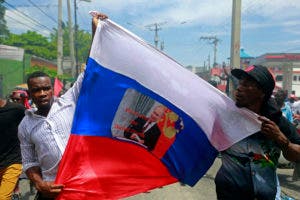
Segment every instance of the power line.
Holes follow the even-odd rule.
[[[10,19],[16,21],[14,22],[18,22],[18,23],[23,25],[31,29],[32,30],[33,30],[40,33],[41,34],[43,33],[39,32],[41,31],[31,26],[29,26],[29,25],[22,22],[18,20],[14,19],[14,18],[7,15],[5,16],[8,17]]]
[[[38,7],[44,7],[48,8],[51,7],[57,7],[59,6],[54,4],[50,5],[52,4],[48,4],[46,5],[38,5]],[[14,5],[17,7],[32,7],[32,5]]]
[[[252,0],[251,3],[246,6],[242,7],[242,15],[244,16],[248,16],[248,13],[251,13],[252,16],[254,12],[252,11],[259,10],[268,2],[261,3],[259,0]],[[225,33],[229,33],[231,28],[230,27],[231,21],[230,17],[225,17],[223,21],[225,22],[223,23],[221,23],[220,26],[220,31],[224,31]],[[216,31],[211,31],[212,36],[213,35],[216,35]],[[257,6],[258,1],[260,4]],[[221,52],[220,53],[223,55]]]
[[[80,19],[82,22],[83,24],[85,22],[84,18],[81,13],[81,11],[80,13],[78,9],[77,14],[78,14]],[[79,21],[77,24],[79,28]]]
[[[19,10],[14,6],[10,4],[5,1],[3,2],[6,3],[9,7],[18,12],[18,14],[20,13],[24,16],[25,16],[33,22],[42,27],[48,29],[51,33],[52,31],[52,30],[46,26],[42,24],[36,20],[30,17],[30,16]],[[20,16],[22,17],[23,16],[19,15]]]
[[[51,20],[57,24],[58,23],[57,20],[54,19],[54,18],[50,16],[45,12],[37,5],[30,0],[28,0],[31,4],[39,10],[46,16],[51,19]]]

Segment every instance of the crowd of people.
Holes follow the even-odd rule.
[[[27,176],[34,185],[37,191],[36,200],[55,199],[63,187],[63,185],[54,183],[60,159],[61,159],[69,137],[74,112],[77,99],[80,91],[83,74],[79,76],[76,82],[65,94],[58,98],[54,96],[52,83],[49,75],[43,72],[37,71],[29,75],[27,79],[28,91],[13,91],[9,98],[11,101],[0,99],[0,135],[1,139],[0,156],[0,200],[10,200],[23,169]],[[101,13],[97,13],[93,18],[92,28],[94,33],[99,19],[103,20],[108,17]],[[33,106],[29,105],[29,96]]]
[[[64,185],[54,183],[59,164],[65,149],[69,136],[76,104],[84,74],[80,75],[74,85],[59,98],[54,97],[50,76],[42,72],[34,72],[27,77],[28,94],[21,92],[12,93],[10,98],[13,102],[2,99],[0,101],[1,152],[0,157],[0,199],[9,200],[23,169],[27,176],[33,183],[37,191],[36,200],[55,199],[63,189]],[[261,130],[221,152],[222,165],[215,178],[216,190],[218,199],[242,199],[246,200],[261,199],[270,199],[274,200],[280,191],[280,185],[276,172],[280,151],[289,161],[300,162],[300,136],[293,123],[299,116],[297,102],[286,102],[286,93],[278,91],[273,99],[272,95],[275,85],[274,79],[266,67],[260,66],[250,66],[246,70],[236,69],[231,70],[231,75],[238,80],[234,99],[237,107],[247,108],[257,114],[261,124]],[[99,13],[93,17],[93,33],[99,19],[107,19],[106,15]],[[127,137],[136,140],[138,135],[126,133]],[[140,140],[146,140],[147,135],[145,127],[145,135],[139,136]],[[35,106],[31,106],[28,102],[29,97]],[[149,142],[148,146],[152,148],[153,144]],[[131,129],[136,128],[132,125]],[[143,122],[142,128],[146,122]]]

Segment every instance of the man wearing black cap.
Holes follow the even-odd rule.
[[[278,182],[276,172],[279,155],[281,150],[286,158],[291,161],[300,161],[300,137],[297,133],[294,126],[283,117],[281,111],[276,105],[274,99],[271,97],[275,84],[273,77],[266,67],[260,66],[249,66],[246,70],[236,69],[231,70],[231,74],[239,80],[239,84],[235,92],[235,96],[236,106],[241,107],[245,107],[259,115],[258,119],[262,122],[261,131],[254,134],[233,145],[228,149],[222,152],[222,165],[215,178],[217,195],[218,199],[233,199],[254,200],[252,199],[274,200],[276,195]]]

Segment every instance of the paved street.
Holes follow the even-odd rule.
[[[220,159],[216,159],[214,164],[203,178],[193,187],[186,186],[182,186],[178,183],[177,183],[150,191],[150,192],[137,195],[126,199],[127,200],[151,200],[155,199],[164,200],[175,200],[179,199],[192,200],[212,200],[216,199],[214,180],[214,177],[221,164]],[[300,200],[300,181],[292,181],[292,177],[293,169],[278,169],[279,178],[282,188],[282,192],[287,195],[292,197],[296,200]],[[29,186],[28,181],[24,180],[21,183],[22,196],[22,200],[33,200],[34,195],[31,195],[29,191]]]
[[[163,200],[161,199],[168,200],[175,200],[179,199],[192,200],[212,200],[216,199],[215,187],[214,182],[214,177],[216,173],[220,166],[220,161],[221,160],[217,159],[214,164],[207,173],[204,177],[202,177],[200,181],[193,187],[186,186],[182,186],[178,183],[163,187],[163,188],[154,190],[149,193],[140,194],[133,197],[127,198],[127,200],[151,200],[156,199]]]
[[[300,200],[300,180],[296,181],[293,181],[292,178],[293,173],[293,169],[278,169],[277,171],[279,178],[281,186],[282,192],[287,195],[292,197],[297,200]]]
[[[149,200],[158,199],[171,200],[175,199],[196,200],[212,200],[216,199],[215,186],[214,182],[214,178],[221,164],[220,159],[216,159],[214,164],[203,178],[192,188],[188,186],[182,186],[178,183],[167,186],[160,189],[156,189],[148,193],[140,194],[133,197],[127,198],[127,200]],[[300,200],[300,181],[292,181],[293,169],[278,169],[278,173],[283,193],[289,196],[294,198],[296,200]]]

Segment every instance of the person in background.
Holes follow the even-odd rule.
[[[227,71],[225,62],[223,62],[222,65],[223,70],[224,74],[224,76],[220,76],[221,81],[222,80],[225,80],[226,81],[226,85],[225,92],[227,96],[231,97],[232,95],[230,89],[230,85],[231,83],[234,90],[237,88],[237,79],[233,76]]]
[[[287,99],[287,94],[283,89],[282,91],[281,89],[277,91],[274,96],[276,102],[279,108],[280,108],[283,115],[289,122],[293,123],[293,114],[291,109],[288,103],[284,101]]]
[[[0,200],[11,200],[11,197],[16,186],[20,175],[22,172],[20,145],[17,134],[18,134],[18,126],[24,116],[25,109],[22,105],[7,101],[7,100],[0,98],[0,160]]]
[[[300,135],[296,132],[295,128],[282,114],[280,110],[274,101],[271,97],[275,84],[273,77],[266,67],[259,66],[249,66],[246,70],[236,69],[231,70],[231,74],[239,80],[238,86],[235,92],[235,103],[237,107],[249,109],[259,115],[258,120],[261,120],[261,130],[235,144],[229,148],[221,152],[222,156],[222,164],[215,178],[216,190],[218,199],[227,200],[237,199],[250,200],[258,199],[269,200],[274,200],[276,196],[277,192],[278,181],[276,171],[279,156],[281,151],[286,159],[290,161],[300,161]]]
[[[291,94],[288,99],[288,102],[292,110],[293,114],[300,114],[300,101],[298,101],[298,99],[295,95]]]
[[[16,103],[20,103],[27,109],[31,108],[29,101],[29,97],[27,91],[21,90],[15,90],[11,93],[10,98],[11,100]]]
[[[26,110],[24,119],[22,121],[19,126],[19,132],[18,134],[21,145],[22,159],[24,170],[27,176],[34,184],[38,192],[37,191],[36,200],[47,200],[56,198],[64,187],[62,184],[54,184],[55,179],[60,161],[64,152],[70,134],[73,117],[75,111],[75,107],[79,94],[84,74],[80,74],[77,80],[74,84],[65,94],[58,98],[54,96],[53,86],[50,77],[46,74],[42,72],[34,72],[27,77],[28,92],[31,98],[36,107],[31,109]],[[93,23],[98,22],[98,19],[105,20],[107,16],[98,12],[97,15],[93,17]]]
[[[13,102],[23,105],[26,109],[30,109],[31,107],[30,103],[29,102],[29,96],[27,90],[13,90],[10,96],[10,100]],[[20,183],[20,179],[25,179],[27,178],[24,172],[23,171],[19,178],[19,180],[16,185],[14,192],[13,197],[16,196],[20,195],[20,186],[19,188]],[[34,187],[32,182],[30,180],[30,192],[33,193],[34,193]]]

